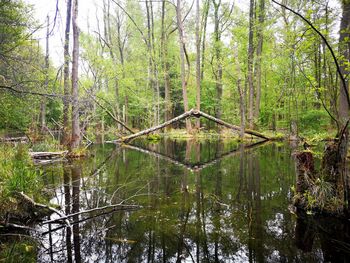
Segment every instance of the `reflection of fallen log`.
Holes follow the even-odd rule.
[[[191,164],[181,162],[171,157],[161,153],[151,150],[140,147],[124,144],[126,145],[122,145],[123,148],[134,150],[151,155],[152,156],[165,160],[174,164],[178,166],[182,167],[191,171],[198,171],[208,167],[215,164],[225,158],[233,156],[240,152],[240,149],[235,149],[226,153],[225,153],[218,157],[208,161],[207,162]],[[265,144],[268,141],[264,140],[266,141],[262,141],[248,145],[244,146],[244,150],[248,150]]]
[[[69,151],[61,151],[57,152],[29,152],[29,155],[34,159],[46,160],[51,159],[61,158],[65,156],[68,152]]]
[[[151,150],[135,146],[126,144],[122,145],[122,147],[123,148],[124,148],[141,152],[158,158],[165,160],[178,166],[180,166],[187,169],[192,170],[190,165],[183,163],[180,162],[173,158],[161,153]]]
[[[128,136],[122,137],[122,138],[115,141],[114,142],[118,143],[122,142],[126,142],[126,143],[136,138],[164,128],[174,123],[187,118],[190,117],[197,117],[195,118],[203,117],[216,123],[231,129],[240,131],[241,127],[233,125],[226,122],[220,119],[214,117],[203,112],[197,110],[191,109],[191,110],[184,113],[174,118],[159,125],[149,128]],[[253,130],[247,129],[246,128],[245,133],[251,135],[261,138],[265,140],[269,140],[269,138],[261,133],[258,132]]]
[[[198,164],[193,166],[193,170],[198,171],[210,166],[220,161],[225,158],[234,156],[235,155],[241,152],[239,148],[237,148],[222,155],[214,159],[204,163]],[[245,151],[252,149],[265,144],[268,141],[264,140],[266,141],[262,141],[248,145],[244,145],[243,147]]]
[[[35,165],[39,165],[42,166],[54,164],[60,163],[67,162],[67,159],[65,158],[56,158],[52,159],[33,159]]]

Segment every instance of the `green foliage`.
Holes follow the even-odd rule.
[[[50,136],[48,135],[41,141],[34,144],[33,145],[31,149],[31,150],[35,152],[48,151],[54,151],[61,150],[61,146],[58,141],[54,139]]]
[[[35,242],[27,240],[22,240],[24,241],[19,241],[15,243],[6,243],[0,244],[0,262],[13,263],[32,263],[36,262],[37,247]]]
[[[28,154],[28,148],[24,145],[20,144],[13,148],[6,145],[2,145],[0,149],[0,181],[1,187],[0,192],[0,196],[7,195],[17,191],[22,191],[28,193],[34,193],[39,191],[42,187],[40,178],[42,175],[40,172],[36,171],[32,164],[31,160]]]
[[[162,137],[158,134],[150,134],[147,136],[147,140],[154,142],[158,142],[161,138]]]
[[[320,208],[323,209],[327,202],[331,199],[333,191],[333,189],[332,184],[326,181],[322,178],[317,178],[311,189],[313,197],[314,197],[315,201],[314,203]]]
[[[314,132],[319,131],[328,125],[329,125],[330,119],[327,113],[323,110],[309,110],[305,112],[300,116],[300,122],[299,122],[301,131],[302,130],[309,130]]]

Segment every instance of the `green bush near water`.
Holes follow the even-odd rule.
[[[11,192],[18,191],[35,192],[40,189],[39,173],[35,171],[34,167],[32,166],[30,158],[28,154],[28,148],[24,145],[20,144],[15,147],[12,147],[8,145],[2,145],[0,149],[0,176],[1,190],[2,194],[10,194]]]
[[[34,242],[30,241],[26,242],[25,241],[21,241],[17,243],[13,243],[12,245],[1,245],[0,243],[0,262],[15,263],[21,263],[19,262],[27,263],[36,262],[36,245]]]
[[[34,196],[36,200],[44,201],[41,195],[43,188],[43,184],[41,178],[42,174],[38,171],[35,168],[28,153],[28,145],[20,144],[16,146],[8,144],[0,144],[0,221],[4,221],[8,212],[8,214],[21,215],[27,212],[20,210],[23,209],[15,197],[15,192],[23,192],[30,196]],[[0,242],[0,262],[36,262],[37,245],[32,239],[21,238],[15,242]],[[2,227],[0,223],[0,232]]]

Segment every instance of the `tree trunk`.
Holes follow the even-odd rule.
[[[79,29],[77,24],[78,8],[78,0],[74,0],[72,19],[73,33],[73,48],[72,71],[72,126],[71,151],[79,147],[81,141],[79,119],[79,95],[78,78],[79,56]]]
[[[209,9],[210,0],[205,0],[204,6],[203,17],[203,33],[202,42],[201,59],[202,62],[201,67],[201,80],[203,80],[204,76],[204,67],[205,63],[204,62],[205,56],[206,38],[206,32],[207,24]]]
[[[265,15],[265,0],[260,0],[259,13],[258,20],[259,18],[259,25],[257,29],[257,36],[258,40],[256,54],[256,67],[255,71],[256,79],[256,98],[255,105],[254,118],[254,122],[257,123],[260,113],[261,88],[261,60],[263,44],[263,34]]]
[[[165,31],[165,0],[163,0],[162,3],[161,25],[161,57],[163,66],[164,88],[165,107],[164,116],[165,121],[171,120],[172,116],[172,112],[171,97],[170,86],[169,67],[169,63],[167,59],[168,53],[168,45],[167,41],[168,41],[167,35]],[[172,128],[169,126],[167,126],[166,130],[170,130]]]
[[[62,142],[60,142],[64,145],[68,145],[70,143],[69,124],[70,99],[69,78],[69,64],[70,60],[69,47],[69,42],[70,42],[69,38],[70,32],[71,14],[72,0],[67,0],[67,5],[66,26],[65,31],[64,54],[64,86],[63,109],[63,131]]]
[[[239,95],[240,107],[240,117],[241,123],[240,138],[243,139],[244,137],[246,123],[245,112],[245,99],[244,92],[241,86],[241,71],[240,64],[238,58],[238,48],[237,46],[234,50],[234,55],[236,66],[237,83],[237,87]]]
[[[47,26],[46,43],[46,47],[45,66],[45,91],[48,92],[49,70],[49,16],[47,16]],[[41,103],[40,111],[41,119],[40,117],[41,123],[41,131],[43,134],[46,130],[46,97],[43,97]]]
[[[215,109],[215,117],[217,118],[221,118],[222,112],[222,107],[221,103],[223,90],[222,89],[222,73],[221,42],[221,35],[219,23],[220,23],[219,15],[219,11],[221,3],[221,0],[217,1],[219,2],[217,4],[215,0],[213,0],[214,10],[214,37],[215,41],[214,48],[215,46],[216,68],[216,73],[215,77],[216,83],[216,101],[217,101]]]
[[[340,68],[343,75],[344,76],[348,75],[350,72],[348,64],[350,60],[350,40],[349,42],[350,34],[350,1],[346,0],[342,1],[343,10],[340,28],[339,48],[339,52],[342,58],[340,65]],[[344,90],[342,81],[340,82],[341,88],[340,86],[339,101],[339,116],[342,124],[344,125],[349,117],[349,107],[347,99],[347,95]],[[347,90],[350,82],[346,81],[346,88]]]
[[[200,72],[201,74],[201,68],[200,63],[201,65],[200,56],[200,29],[200,15],[199,4],[199,0],[196,0],[196,109],[200,111],[200,106],[201,86],[201,77]],[[200,119],[198,118],[196,122],[196,128],[200,130]]]
[[[254,125],[253,121],[254,121],[253,117],[254,99],[254,88],[253,71],[254,49],[254,32],[253,28],[254,20],[254,0],[250,0],[249,17],[249,29],[248,50],[248,74],[249,96],[248,120],[248,121],[250,129],[251,127],[252,129]]]
[[[110,0],[108,0],[107,3],[107,8],[104,0],[103,3],[104,7],[103,9],[106,13],[104,16],[105,22],[104,20],[105,28],[105,38],[108,42],[109,44],[108,46],[110,55],[112,60],[115,67],[116,69],[118,66],[118,64],[115,52],[115,47],[114,42],[112,37],[110,11]],[[114,77],[115,97],[116,95],[115,104],[116,118],[120,120],[120,115],[119,94],[119,75],[118,77],[116,72]],[[116,29],[117,27],[117,41],[120,54],[120,59],[122,66],[122,68],[124,63],[122,46],[120,36],[120,27],[119,14],[117,14]],[[119,131],[123,127],[119,124],[117,126]]]
[[[187,89],[187,85],[185,67],[185,46],[184,39],[183,24],[181,12],[181,0],[177,0],[176,13],[177,19],[178,33],[179,35],[180,53],[181,77],[182,87],[183,99],[184,111],[187,112],[189,108],[188,105]],[[186,119],[186,128],[187,132],[191,132],[191,124],[190,120]]]

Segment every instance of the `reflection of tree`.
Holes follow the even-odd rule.
[[[127,149],[138,151],[155,157],[162,159],[179,166],[187,169],[190,171],[201,170],[216,164],[220,161],[227,158],[232,157],[240,153],[240,148],[229,151],[221,155],[221,151],[215,151],[215,157],[207,162],[202,162],[198,161],[194,164],[189,164],[189,158],[185,158],[184,163],[172,157],[172,155],[169,155],[158,152],[151,149],[147,149],[143,147],[139,146],[130,145],[125,145],[121,146]],[[266,141],[259,142],[243,146],[244,150],[249,150],[256,147],[261,146],[267,143]],[[191,151],[191,147],[186,147],[186,151],[186,155],[191,155],[187,151]],[[191,145],[193,142],[189,139],[186,144]],[[217,145],[221,145],[218,142]],[[209,155],[211,155],[210,153],[209,151]]]
[[[56,189],[57,193],[62,192],[66,203],[65,209],[71,208],[73,187],[79,186],[80,190],[75,189],[74,193],[79,193],[80,211],[99,205],[109,204],[110,200],[120,201],[137,193],[142,195],[133,200],[143,205],[144,209],[136,211],[100,212],[79,215],[80,248],[81,258],[104,262],[174,262],[183,258],[197,262],[229,261],[297,261],[306,262],[307,257],[294,247],[292,238],[294,229],[293,219],[287,208],[289,201],[285,193],[294,182],[294,173],[287,148],[269,146],[249,151],[243,145],[235,154],[222,158],[222,151],[217,143],[193,142],[176,146],[172,140],[167,144],[156,144],[150,149],[168,156],[176,156],[180,151],[197,164],[206,159],[212,160],[217,157],[222,159],[202,169],[188,169],[168,162],[164,159],[155,155],[146,155],[138,151],[125,149],[125,153],[116,151],[106,165],[100,166],[105,160],[106,153],[96,155],[94,165],[92,161],[80,162],[81,174],[80,178],[75,177],[70,183],[70,166],[67,174],[63,176],[63,186]],[[68,254],[65,250],[68,245],[66,232],[53,232],[53,240],[59,240],[58,235],[63,242],[55,248],[56,254],[66,259]],[[71,258],[76,253],[71,252]],[[310,254],[315,255],[314,249]]]
[[[249,248],[249,255],[250,261],[264,262],[263,252],[264,236],[262,227],[261,196],[260,174],[259,163],[259,159],[255,153],[251,153],[251,154],[247,156],[248,174],[248,189],[247,193],[248,203],[248,209],[249,231],[249,240],[248,244]]]
[[[77,165],[73,166],[72,166],[71,170],[72,178],[72,214],[76,213],[80,211],[80,185],[81,171],[81,167]],[[78,214],[74,216],[73,217],[73,235],[74,251],[75,261],[77,262],[81,262],[81,258],[80,239],[79,218]]]
[[[70,169],[69,169],[66,167],[64,167],[63,172],[64,191],[65,203],[65,212],[67,215],[71,213],[70,208],[71,203],[70,182]],[[68,227],[66,229],[66,238],[67,258],[67,262],[72,262],[72,251],[71,234],[71,229],[72,228]]]
[[[179,217],[178,245],[177,248],[177,257],[176,262],[182,262],[189,254],[192,258],[191,252],[188,247],[185,240],[185,234],[186,236],[188,222],[191,209],[191,203],[190,196],[188,190],[188,182],[189,170],[185,169],[182,176],[181,181],[181,207]],[[186,144],[186,148],[185,161],[188,162],[191,157],[191,154],[193,145],[192,140],[187,140]]]
[[[295,242],[298,248],[305,252],[311,252],[316,243],[317,237],[319,238],[323,255],[323,262],[347,262],[350,255],[350,247],[349,243],[350,239],[350,226],[348,222],[339,218],[329,217],[325,217],[313,218],[305,215],[304,212],[298,211],[298,217],[295,228]]]

